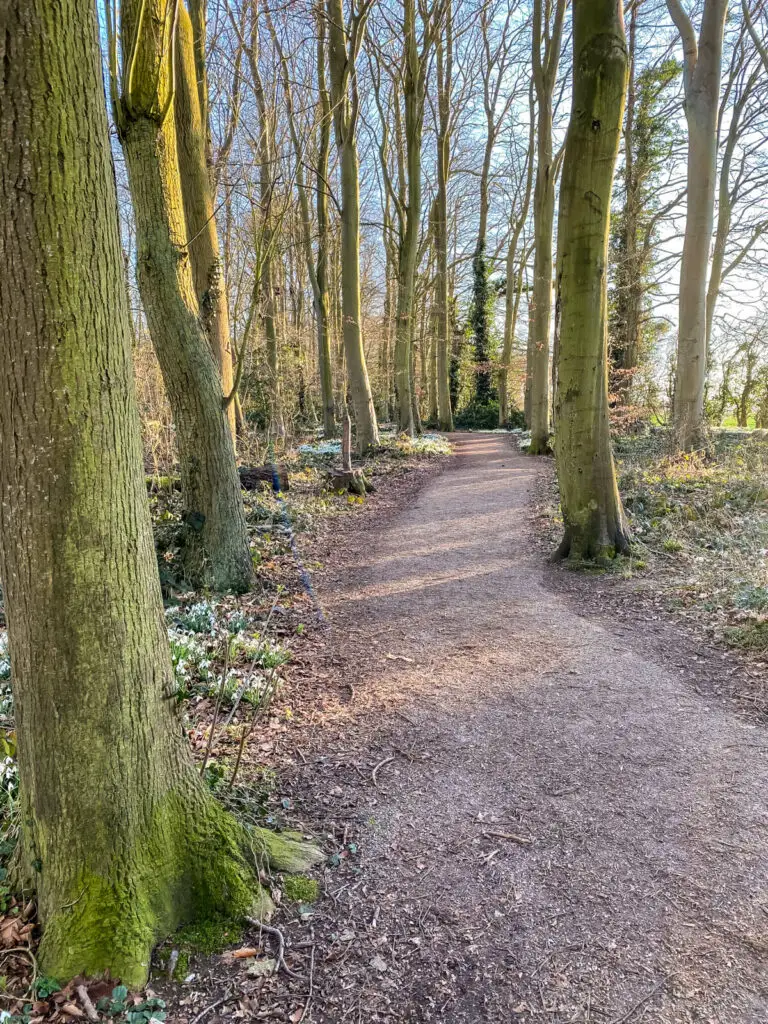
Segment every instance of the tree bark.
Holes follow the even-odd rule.
[[[529,96],[529,108],[530,114],[528,151],[521,205],[513,224],[507,252],[505,272],[506,282],[504,338],[499,383],[499,426],[507,426],[509,419],[509,371],[515,338],[515,334],[522,292],[526,260],[518,253],[521,237],[527,221],[533,187],[535,120],[535,107],[532,87]]]
[[[531,430],[531,454],[542,454],[549,450],[550,405],[549,400],[549,366],[553,255],[552,251],[555,204],[555,183],[552,136],[553,98],[561,47],[565,0],[557,0],[551,35],[544,24],[547,13],[543,8],[542,0],[534,0],[533,63],[533,77],[537,102],[536,150],[537,160],[534,194],[534,265],[530,312],[525,401],[525,416]],[[542,36],[546,39],[542,54]]]
[[[679,0],[667,0],[670,13],[680,33],[684,48],[685,111],[688,129],[686,224],[680,274],[677,362],[674,401],[674,425],[677,444],[681,450],[690,451],[705,443],[706,427],[704,404],[707,360],[706,304],[707,274],[713,227],[717,147],[717,123],[724,26],[728,3],[724,0],[705,0],[698,46],[692,25]]]
[[[577,559],[601,559],[628,550],[628,536],[617,486],[610,439],[607,366],[607,270],[611,193],[620,137],[628,66],[621,0],[573,0],[574,50],[573,104],[565,148],[558,227],[556,331],[555,449],[565,532],[556,556]]]
[[[352,19],[348,52],[342,0],[326,0],[329,31],[329,56],[331,88],[341,180],[341,282],[344,352],[355,421],[357,449],[361,452],[379,441],[378,427],[364,352],[362,336],[360,284],[360,248],[359,229],[360,213],[359,168],[356,134],[359,100],[357,90],[355,64],[364,33],[368,4]]]
[[[395,348],[395,387],[398,411],[398,429],[413,435],[415,428],[412,366],[414,362],[412,351],[415,281],[421,218],[421,152],[425,95],[425,77],[416,39],[415,0],[404,0],[404,16],[403,95],[405,110],[405,145],[407,193],[399,251]]]
[[[260,888],[251,845],[270,863],[295,868],[319,856],[259,831],[248,833],[211,797],[191,763],[177,711],[143,472],[115,186],[105,108],[96,10],[90,0],[31,0],[4,7],[6,31],[0,44],[0,202],[9,215],[0,220],[0,300],[8,314],[0,323],[0,571],[4,584],[13,676],[22,807],[18,875],[35,889],[42,933],[38,964],[45,974],[64,981],[75,975],[110,975],[135,988],[145,983],[153,944],[185,921],[212,916],[269,912],[270,899]],[[200,344],[214,365],[202,334]]]
[[[319,140],[316,176],[317,255],[315,272],[317,291],[314,297],[317,328],[318,355],[324,433],[328,438],[336,433],[333,387],[333,368],[331,350],[327,279],[328,245],[328,177],[331,127],[332,118],[330,97],[326,80],[326,28],[324,13],[319,8],[317,18],[318,33],[317,44],[317,69],[320,106]]]
[[[453,54],[453,33],[452,0],[446,0],[445,32],[438,36],[437,45],[438,123],[437,146],[437,193],[435,211],[436,279],[435,286],[437,335],[435,340],[436,348],[437,407],[439,428],[444,431],[453,431],[453,419],[450,397],[450,376],[451,330],[448,283],[448,182],[450,174],[451,136],[451,105]]]
[[[172,409],[178,447],[184,509],[184,566],[191,582],[221,590],[247,591],[253,585],[254,575],[234,454],[216,366],[198,310],[189,257],[172,108],[174,98],[168,56],[173,32],[174,5],[167,0],[125,0],[121,9],[124,61],[129,70],[123,77],[125,89],[117,104],[117,125],[126,160],[137,228],[137,276],[142,302]]]
[[[186,6],[179,0],[177,36],[178,58],[174,104],[178,157],[189,252],[194,286],[201,316],[219,371],[223,394],[228,397],[233,390],[234,378],[227,291],[220,251],[210,168],[207,155],[207,128],[201,107],[201,94],[207,97],[207,85],[198,81],[193,24]],[[236,435],[236,404],[233,399],[227,405],[227,415],[233,442]],[[203,55],[202,76],[206,77]]]
[[[260,307],[264,325],[269,382],[269,431],[279,438],[285,437],[286,431],[283,408],[280,348],[277,325],[278,312],[275,283],[275,265],[276,230],[273,206],[276,169],[275,118],[274,111],[269,108],[259,66],[258,0],[252,0],[250,44],[247,49],[259,121],[256,149],[259,169],[259,193],[260,201],[256,269],[261,296]]]

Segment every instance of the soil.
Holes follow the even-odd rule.
[[[591,581],[547,565],[537,542],[535,495],[549,464],[520,454],[505,434],[458,434],[451,463],[399,506],[349,529],[314,581],[329,625],[309,638],[296,685],[315,699],[282,749],[281,780],[295,813],[330,849],[319,904],[281,916],[288,964],[304,978],[247,979],[242,960],[195,968],[219,986],[202,1021],[266,1019],[319,1024],[446,1021],[455,1024],[546,1021],[555,1024],[764,1024],[768,1019],[768,738],[763,727],[718,692],[723,658],[664,622],[646,621],[589,596]],[[178,1024],[197,1019],[207,1001],[193,991],[167,1017]]]

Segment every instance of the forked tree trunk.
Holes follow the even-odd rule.
[[[365,17],[355,16],[350,27],[349,53],[341,0],[327,0],[330,75],[341,183],[341,306],[345,361],[355,421],[357,449],[361,452],[379,441],[378,428],[366,363],[362,336],[360,282],[360,244],[359,233],[360,212],[359,167],[356,137],[358,109],[355,63],[365,28]]]
[[[692,25],[679,0],[667,0],[670,12],[683,41],[684,61],[685,109],[688,131],[686,224],[680,273],[677,362],[674,399],[674,426],[678,447],[687,451],[698,447],[705,441],[706,427],[704,404],[707,361],[706,297],[709,256],[713,227],[717,148],[717,123],[724,27],[728,0],[705,0],[698,44]]]
[[[193,25],[185,4],[180,0],[178,12],[176,87],[174,104],[178,157],[189,252],[194,286],[201,316],[219,371],[223,394],[228,397],[232,393],[234,381],[227,292],[214,208],[215,204],[206,152],[207,129],[200,103]],[[234,441],[236,432],[236,404],[233,398],[227,405],[227,416]]]
[[[198,315],[198,306],[187,247],[187,234],[179,171],[164,27],[172,24],[172,6],[168,0],[124,0],[121,39],[129,52],[123,54],[132,71],[124,77],[126,89],[117,106],[118,129],[126,160],[137,231],[137,277],[144,310],[170,402],[176,430],[185,521],[184,554],[186,572],[191,581],[221,590],[247,591],[252,586],[254,576],[233,445],[222,398],[219,376],[206,333]],[[141,32],[135,32],[140,18]]]
[[[556,333],[555,448],[565,535],[556,555],[576,559],[601,559],[628,550],[627,531],[616,481],[609,429],[607,360],[607,270],[611,193],[620,137],[628,66],[621,0],[573,0],[574,43],[573,104],[567,136],[561,185],[558,231]]]
[[[0,138],[0,202],[9,215],[0,220],[0,299],[7,314],[0,322],[0,522],[0,573],[4,581],[15,698],[22,810],[17,875],[35,891],[42,934],[38,963],[45,974],[64,981],[75,975],[110,975],[133,987],[145,983],[153,943],[184,922],[205,917],[269,911],[270,899],[260,888],[251,846],[269,863],[297,869],[318,856],[263,832],[247,833],[210,795],[190,761],[176,705],[143,473],[114,178],[104,100],[96,9],[90,0],[30,0],[5,7],[4,61],[0,62]]]

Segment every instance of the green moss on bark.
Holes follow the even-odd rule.
[[[119,876],[82,872],[73,883],[71,897],[47,917],[40,953],[40,964],[45,973],[63,981],[77,974],[96,975],[109,974],[136,988],[146,981],[153,946],[181,926],[192,923],[197,933],[220,931],[221,925],[249,917],[268,919],[274,910],[271,898],[259,882],[259,874],[266,871],[302,872],[323,860],[323,852],[296,833],[275,834],[264,829],[247,830],[213,800],[195,801],[191,813],[189,801],[173,794],[159,806],[153,828],[148,835],[137,835],[131,849],[124,852],[123,871]],[[45,871],[45,852],[40,870]]]

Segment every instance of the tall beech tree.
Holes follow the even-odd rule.
[[[417,332],[417,269],[419,264],[422,217],[422,148],[427,80],[431,54],[442,25],[444,0],[418,4],[419,20],[415,0],[403,0],[401,25],[402,51],[396,60],[386,61],[383,54],[370,55],[373,84],[381,122],[382,139],[389,135],[386,123],[390,113],[383,105],[380,69],[373,66],[375,62],[385,65],[391,79],[390,102],[395,123],[396,155],[398,169],[397,184],[393,183],[382,146],[380,152],[383,179],[395,210],[398,228],[394,374],[398,429],[411,434],[421,428],[418,401],[415,389],[415,362],[414,339]],[[401,44],[399,38],[394,45],[400,51]]]
[[[481,41],[479,75],[482,85],[482,101],[485,124],[485,141],[479,179],[479,207],[478,230],[472,266],[473,276],[472,326],[477,367],[475,383],[475,399],[480,404],[488,404],[492,394],[492,374],[490,364],[491,323],[492,311],[489,281],[490,266],[487,255],[488,227],[492,162],[500,131],[506,122],[512,102],[517,97],[507,78],[513,55],[511,50],[515,35],[513,28],[519,2],[506,2],[506,15],[502,15],[502,4],[495,2],[481,6],[479,17]]]
[[[284,437],[286,432],[283,409],[280,341],[278,334],[277,270],[275,256],[278,240],[278,220],[276,208],[276,179],[278,175],[276,133],[276,113],[270,106],[259,63],[260,45],[259,0],[249,0],[250,14],[250,31],[246,48],[258,114],[257,151],[259,190],[259,200],[255,235],[257,248],[254,278],[254,310],[259,299],[265,334],[268,370],[269,430],[278,437]]]
[[[553,226],[555,211],[555,172],[552,134],[554,93],[560,57],[565,11],[567,0],[555,0],[553,5],[540,0],[533,0],[532,73],[537,105],[536,150],[536,171],[533,206],[534,232],[534,255],[533,284],[529,304],[530,317],[525,390],[525,414],[531,433],[531,454],[542,454],[549,450],[550,405],[549,398],[550,377],[549,370],[551,309],[552,303]]]
[[[573,0],[573,94],[560,189],[556,278],[555,377],[555,448],[565,534],[555,556],[586,559],[610,557],[628,549],[627,529],[618,490],[610,440],[607,361],[607,273],[611,194],[621,132],[628,64],[621,0]]]
[[[153,345],[157,354],[176,427],[185,522],[184,553],[187,572],[192,580],[222,590],[245,591],[251,587],[254,577],[239,480],[219,375],[202,319],[189,254],[190,231],[186,221],[173,111],[178,73],[176,27],[179,11],[173,0],[124,0],[119,12],[122,67],[119,71],[117,53],[118,17],[111,2],[107,14],[111,92],[119,137],[125,154],[136,225],[138,286]]]
[[[348,28],[345,22],[343,0],[327,0],[326,8],[328,27],[331,96],[341,179],[341,304],[344,353],[355,422],[357,448],[362,451],[379,441],[378,426],[364,352],[362,335],[360,285],[360,203],[359,162],[356,136],[360,102],[358,88],[356,64],[365,34],[366,23],[373,0],[362,0],[356,8],[353,0]]]
[[[131,338],[102,78],[96,10],[92,0],[28,0],[5,4],[4,60],[0,64],[0,201],[7,214],[0,221],[0,299],[7,314],[0,324],[0,557],[13,670],[20,778],[21,830],[16,862],[18,881],[35,890],[42,935],[39,967],[57,979],[106,973],[136,987],[146,981],[152,944],[184,922],[217,914],[266,914],[271,902],[257,881],[260,866],[298,871],[321,855],[302,843],[238,825],[209,792],[192,765],[178,716],[143,474],[131,355]]]
[[[533,188],[535,125],[536,123],[533,83],[529,90],[529,128],[528,145],[516,192],[520,201],[511,220],[505,267],[505,314],[504,335],[499,382],[499,426],[507,426],[510,411],[509,380],[509,369],[512,357],[516,328],[523,289],[526,268],[531,247],[521,243],[527,222]]]
[[[702,444],[706,430],[704,402],[707,360],[706,302],[710,246],[712,241],[716,179],[718,113],[724,28],[729,0],[704,0],[698,41],[693,25],[680,0],[666,0],[669,11],[681,38],[684,54],[684,106],[688,132],[686,222],[680,275],[677,358],[673,416],[677,444],[683,450],[692,450]]]
[[[288,60],[279,38],[267,2],[264,7],[267,24],[279,62],[289,128],[295,160],[295,185],[298,196],[301,225],[301,238],[308,278],[311,284],[317,329],[317,346],[324,434],[329,437],[335,434],[335,421],[326,278],[327,248],[327,179],[330,136],[330,102],[325,81],[325,20],[321,15],[318,19],[317,70],[320,97],[319,110],[319,149],[316,179],[318,226],[317,258],[313,251],[313,228],[309,195],[304,172],[305,150],[295,109]]]
[[[436,258],[435,294],[436,307],[435,370],[438,426],[445,431],[453,431],[453,418],[450,399],[450,358],[451,336],[448,261],[448,185],[451,168],[451,140],[456,112],[452,107],[454,46],[453,33],[453,0],[445,0],[444,31],[438,34],[436,49],[437,129],[437,189],[434,223]]]

